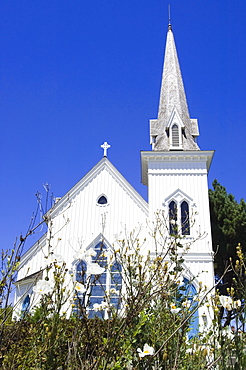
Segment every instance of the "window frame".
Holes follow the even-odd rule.
[[[180,124],[176,119],[170,126],[169,129],[169,139],[170,149],[173,150],[179,150],[183,149],[183,143],[182,128]],[[179,145],[175,145],[175,140],[177,140],[177,144]],[[174,133],[174,128],[176,128],[175,132]]]
[[[190,236],[191,234],[190,221],[190,208],[189,204],[186,199],[182,199],[181,201],[176,201],[178,200],[171,199],[168,203],[168,216],[169,230],[169,234],[175,236],[179,234],[183,236]],[[186,204],[188,209],[188,219],[185,218],[185,222],[187,225],[186,230],[183,220],[184,219],[183,215],[182,206],[184,204]],[[171,211],[176,213],[175,215],[170,217]],[[175,205],[174,207],[171,205]],[[175,212],[174,210],[176,207]]]
[[[72,312],[79,315],[79,309],[78,304],[82,305],[81,309],[85,309],[86,313],[90,318],[97,317],[104,319],[109,318],[109,313],[107,309],[101,311],[97,311],[93,310],[94,303],[100,303],[105,301],[105,296],[106,292],[110,292],[110,289],[115,288],[116,290],[116,284],[112,280],[112,269],[115,263],[120,264],[116,259],[111,260],[113,254],[108,246],[102,242],[98,242],[93,248],[93,249],[97,251],[99,245],[102,245],[102,252],[106,255],[102,258],[105,259],[105,273],[98,275],[94,276],[99,276],[94,283],[93,279],[94,275],[87,275],[86,272],[88,263],[97,263],[104,268],[103,264],[98,261],[99,254],[96,256],[91,256],[88,260],[82,259],[78,259],[74,266],[74,271],[75,281],[80,282],[85,285],[86,289],[87,289],[85,293],[81,294],[81,298],[75,294],[75,307],[73,307]],[[110,295],[110,301],[109,303],[114,305],[115,307],[119,308],[120,304],[120,294],[118,295]],[[95,293],[97,289],[96,287],[102,284],[105,290],[101,289],[103,295],[92,295],[93,287],[95,287]],[[79,279],[78,274],[78,266],[84,263],[84,269],[83,280]],[[117,272],[120,274],[120,281],[118,290],[121,292],[122,286],[122,268],[119,264],[121,271]],[[105,282],[100,283],[100,277],[105,274]],[[110,259],[110,271],[107,267],[108,261]],[[87,301],[92,299],[92,303]],[[112,300],[116,302],[116,304],[112,303]],[[89,249],[93,247],[91,247],[86,249]],[[100,292],[100,288],[98,291]]]
[[[109,204],[108,199],[108,197],[104,194],[100,194],[102,195],[98,195],[100,196],[98,197],[96,202],[97,206],[104,207],[108,205]],[[99,203],[100,199],[102,199],[103,198],[107,201],[104,203]]]
[[[29,313],[31,305],[31,298],[30,294],[26,294],[22,301],[21,310],[21,315],[22,317],[26,315],[28,313]]]
[[[180,138],[179,127],[177,123],[173,123],[171,127],[171,146],[177,148],[175,147],[179,148],[180,146]]]
[[[169,226],[169,234],[172,235],[177,235],[178,233],[178,226],[177,228],[178,222],[178,211],[177,202],[173,200],[172,199],[169,203],[168,208]]]
[[[187,201],[185,200],[183,200],[180,205],[180,214],[181,214],[180,218],[181,224],[181,234],[184,235],[190,235],[190,218],[189,205]],[[184,207],[182,207],[186,205],[187,207],[185,210]],[[186,215],[184,215],[184,212],[186,212]]]
[[[188,339],[190,340],[198,335],[199,331],[199,309],[198,302],[192,299],[198,294],[198,291],[196,286],[195,281],[192,281],[185,276],[183,279],[183,282],[179,289],[179,292],[182,288],[182,292],[180,292],[183,297],[186,297],[188,301],[192,303],[190,307],[190,311],[191,311],[196,308],[196,311],[192,314],[192,319],[189,326],[190,329],[188,333]]]
[[[191,198],[181,190],[177,189],[176,191],[166,198],[163,205],[167,210],[167,225],[170,235],[173,236],[180,235],[186,237],[192,237],[192,232],[191,217],[193,208],[195,205],[192,198]],[[184,223],[183,221],[184,217],[182,213],[182,207],[183,203],[187,205],[189,219],[186,222],[187,226],[187,230],[185,230]],[[170,218],[170,213],[174,207],[172,205],[170,209],[170,206],[172,203],[176,204],[176,213],[177,211],[176,219],[173,217]],[[175,224],[171,224],[171,220],[175,220]]]

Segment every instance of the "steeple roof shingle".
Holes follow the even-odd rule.
[[[151,128],[150,126],[151,136],[156,136],[156,141],[153,150],[170,150],[170,145],[168,132],[168,128],[170,124],[170,120],[174,114],[175,111],[182,123],[184,130],[183,145],[182,150],[199,150],[199,148],[195,141],[195,137],[198,136],[198,131],[197,120],[190,119],[186,97],[185,91],[180,68],[173,34],[171,24],[169,24],[168,28],[165,53],[160,96],[158,115],[158,119],[150,122]]]

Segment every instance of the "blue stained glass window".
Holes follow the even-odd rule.
[[[189,208],[189,204],[185,201],[184,201],[180,204],[179,202],[178,205],[175,201],[171,201],[169,204],[169,231],[170,235],[177,235],[179,231],[182,235],[190,235],[190,221]]]
[[[111,289],[115,289],[116,290],[118,294],[114,296],[112,293],[110,301],[116,308],[120,308],[121,300],[120,301],[120,296],[122,285],[122,268],[119,262],[115,261],[111,268]]]
[[[171,201],[169,205],[169,231],[171,235],[177,235],[178,230],[177,225],[177,204],[173,201]]]
[[[181,219],[182,235],[190,235],[190,230],[189,213],[189,206],[187,202],[185,201],[184,200],[181,204]]]
[[[122,267],[119,262],[115,261],[111,268],[111,286],[116,289],[117,289],[121,288],[122,282]]]
[[[86,304],[86,300],[85,294],[79,294],[77,293],[74,298],[75,298],[74,301],[73,313],[78,316],[82,316],[82,311],[85,310]],[[85,286],[87,285],[86,278],[87,264],[82,260],[77,264],[76,273],[76,281],[79,282]]]
[[[107,268],[106,270],[107,264],[107,254],[106,256],[107,249],[105,245],[101,242],[95,246],[96,255],[91,257],[91,262],[96,263],[101,266],[105,268],[105,272],[99,275],[93,275],[87,276],[87,266],[85,261],[81,261],[77,266],[76,273],[76,281],[80,282],[85,285],[85,286],[89,284],[90,288],[88,289],[87,296],[80,297],[74,302],[75,306],[73,312],[79,315],[79,304],[81,305],[82,299],[83,301],[84,307],[88,306],[89,311],[88,313],[90,318],[97,316],[104,319],[106,312],[104,311],[94,311],[93,307],[95,303],[100,304],[105,301],[106,290],[108,292],[113,288],[120,292],[122,283],[121,270],[121,265],[115,262],[112,267],[110,272]],[[115,295],[111,295],[110,303],[111,303],[117,307],[119,307],[120,303],[119,296]]]
[[[83,260],[79,262],[76,269],[76,281],[77,281],[85,285],[86,285],[86,276],[87,266],[86,264]]]
[[[107,260],[105,253],[107,250],[105,245],[101,242],[97,244],[94,249],[96,252],[96,256],[93,256],[92,258],[92,262],[96,262],[97,263],[101,266],[103,267],[106,266]]]
[[[26,296],[22,304],[22,306],[21,310],[22,314],[24,314],[28,312],[30,307],[30,296],[29,294],[27,295]]]
[[[105,314],[104,311],[95,312],[93,309],[93,305],[96,303],[101,304],[102,301],[104,301],[107,280],[107,273],[105,269],[105,272],[100,275],[91,275],[90,280],[91,287],[90,294],[90,304],[89,306],[90,310],[89,317],[97,316],[100,317],[104,317]],[[105,253],[106,249],[105,245],[101,242],[95,246],[96,256],[92,256],[92,262],[98,264],[102,267],[106,268],[107,262],[107,258]]]
[[[190,302],[191,303],[190,307],[190,311],[194,310],[197,307],[198,303],[193,301],[197,293],[197,291],[194,285],[186,278],[184,278],[183,283],[180,290],[181,295],[186,298],[186,300]],[[199,321],[198,310],[196,310],[192,316],[190,326],[190,330],[188,334],[188,338],[190,339],[197,335],[199,331]]]

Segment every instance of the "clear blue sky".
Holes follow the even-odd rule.
[[[62,196],[102,158],[103,152],[100,146],[106,139],[111,145],[108,157],[117,168],[143,197],[147,198],[147,191],[140,181],[140,150],[149,150],[149,120],[157,117],[161,76],[168,18],[167,13],[168,3],[171,3],[171,18],[191,116],[199,120],[200,133],[199,144],[201,149],[216,151],[209,176],[210,185],[215,178],[239,199],[245,198],[246,92],[246,0],[139,0],[111,1],[93,0],[12,0],[0,2],[0,79],[1,165],[0,169],[1,219],[1,248],[12,247],[15,237],[26,231],[32,213],[36,208],[35,191],[45,193],[42,184],[48,182],[55,196]]]

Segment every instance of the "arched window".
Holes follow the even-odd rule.
[[[100,205],[104,205],[108,203],[107,199],[103,194],[102,197],[101,195],[97,201],[98,204]]]
[[[79,294],[77,293],[74,298],[74,300],[72,312],[77,316],[83,316],[86,311],[86,295],[84,294]],[[85,261],[81,260],[77,265],[76,270],[76,281],[82,283],[86,288],[87,284],[87,277],[86,273],[87,269],[87,265]]]
[[[177,206],[176,202],[172,201],[169,204],[169,231],[171,235],[177,235],[178,231],[177,222]]]
[[[30,305],[30,296],[29,294],[27,295],[26,296],[22,304],[22,308],[21,309],[22,315],[23,315],[29,311]]]
[[[189,206],[187,202],[185,201],[184,200],[181,204],[181,225],[182,235],[190,235],[190,229],[189,212]]]
[[[179,128],[177,124],[174,124],[172,127],[172,146],[175,147],[179,147],[180,143],[179,145]]]
[[[167,198],[165,201],[168,206],[169,226],[169,231],[170,235],[178,235],[188,236],[191,234],[190,215],[190,206],[192,199],[179,190],[177,192],[171,195],[169,199]]]
[[[121,267],[120,263],[114,262],[110,270],[106,267],[108,266],[107,249],[105,245],[101,242],[94,247],[96,254],[85,261],[82,260],[78,263],[76,269],[76,281],[82,283],[86,288],[86,292],[80,296],[77,295],[74,303],[73,313],[81,317],[86,311],[90,318],[97,316],[101,318],[108,318],[108,313],[107,309],[96,311],[94,309],[94,304],[100,305],[105,302],[105,298],[110,292],[110,302],[106,302],[114,305],[115,307],[119,308],[120,302],[119,295],[114,292],[120,293],[122,284]],[[93,264],[93,262],[106,269],[103,273],[98,275],[95,274],[87,275],[87,264]]]
[[[198,303],[195,300],[197,293],[197,291],[194,285],[186,278],[184,278],[183,283],[183,284],[180,288],[180,292],[182,297],[183,296],[189,305],[189,310],[190,312],[197,308]],[[190,329],[188,333],[188,338],[190,339],[197,335],[199,331],[199,321],[198,308],[193,314],[190,323]]]
[[[86,285],[86,275],[87,265],[83,260],[79,262],[76,269],[76,281],[77,281],[83,284],[84,285]]]
[[[111,293],[114,289],[117,293],[120,293],[122,286],[122,268],[119,262],[115,261],[112,266],[111,269],[111,284],[110,289],[111,287]],[[120,305],[121,303],[119,294],[116,294],[112,293],[111,298],[110,300],[113,305],[117,308],[120,308]]]
[[[96,313],[93,309],[94,303],[101,304],[102,301],[104,301],[105,293],[107,289],[107,271],[106,269],[107,265],[106,248],[104,244],[100,242],[95,247],[96,255],[92,257],[92,262],[94,262],[105,268],[105,272],[100,275],[91,275],[90,278],[90,294],[89,311],[90,309],[89,317],[93,317],[96,315],[100,317],[105,316],[105,313],[102,314],[102,312]]]

